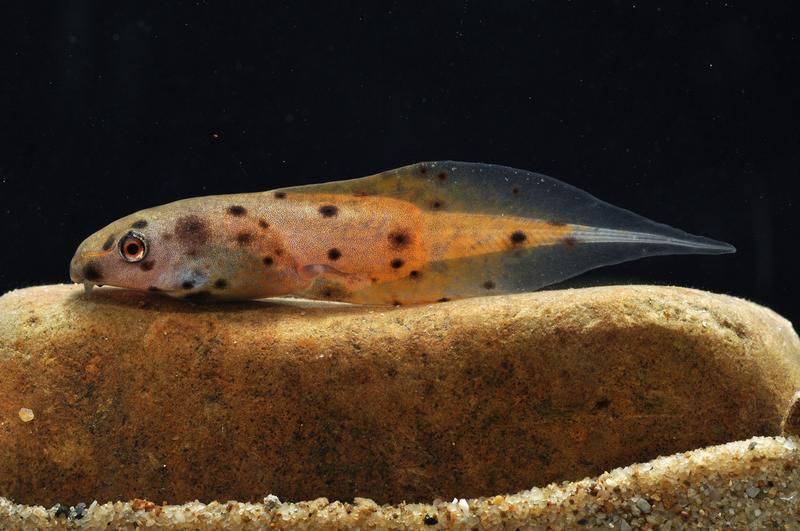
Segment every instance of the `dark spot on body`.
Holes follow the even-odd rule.
[[[602,398],[595,403],[594,408],[597,409],[607,409],[610,405],[611,401],[607,398]]]
[[[227,208],[227,212],[231,215],[237,217],[245,216],[247,212],[246,208],[240,205],[233,205]]]
[[[190,249],[186,251],[186,255],[190,257],[195,257],[197,254],[197,250],[195,249]]]
[[[186,280],[188,281],[184,281],[181,286],[182,286],[183,289],[192,289],[194,286],[194,282],[190,281]]]
[[[438,210],[439,209],[443,208],[444,204],[443,200],[437,199],[431,203],[431,207]]]
[[[274,261],[272,257],[270,256],[266,256],[263,258],[263,262],[266,266],[270,266],[273,265]]]
[[[227,280],[221,278],[217,280],[216,280],[214,284],[214,287],[220,289],[225,289],[227,286]]]
[[[521,244],[527,240],[527,236],[524,232],[517,230],[519,231],[515,231],[510,235],[510,239],[513,244]]]
[[[207,241],[210,235],[210,231],[206,221],[196,215],[189,215],[179,218],[176,223],[175,230],[176,236],[183,241],[189,243],[196,245],[202,245]]]
[[[419,168],[419,173],[422,175],[426,175],[428,170],[426,166],[422,165]]]
[[[269,228],[269,223],[265,220],[262,218],[258,220],[258,224],[262,229],[266,229]]]
[[[282,256],[283,254],[283,249],[279,248],[276,248],[274,251],[277,257],[278,256]]]
[[[378,282],[378,279],[376,278],[371,278],[370,280],[373,284]]]
[[[341,257],[341,253],[338,249],[334,248],[333,248],[329,250],[327,254],[329,259],[333,261],[337,260]]]
[[[402,259],[396,258],[390,262],[390,266],[394,269],[396,269],[400,268],[404,265],[404,261]]]
[[[236,236],[236,240],[239,245],[248,245],[252,241],[253,237],[251,233],[243,231],[244,232],[239,232]]]
[[[148,221],[144,219],[142,219],[135,221],[131,226],[132,228],[141,229],[147,227],[148,223]]]
[[[161,289],[155,286],[150,286],[149,288],[148,286],[148,291],[153,292],[160,292],[161,290]]]
[[[286,193],[284,192],[276,192],[275,191],[274,196],[276,199],[282,199],[286,198]]]
[[[426,514],[423,519],[424,524],[429,526],[433,526],[438,524],[438,520],[436,517],[432,516]]]
[[[397,230],[389,233],[388,238],[391,247],[395,249],[399,249],[407,246],[410,244],[411,240],[409,233],[403,230]]]
[[[148,261],[143,261],[140,266],[140,268],[144,271],[149,271],[153,269],[154,265],[154,260],[146,260]]]
[[[513,186],[511,190],[512,194],[516,196],[517,194],[518,196],[520,192],[520,188],[516,186]]]
[[[552,226],[559,227],[565,226],[566,224],[565,222],[558,220],[552,219],[547,221],[548,224]]]
[[[494,289],[495,287],[495,282],[491,280],[487,280],[483,283],[483,287],[488,290]]]
[[[324,205],[319,207],[319,212],[324,217],[333,217],[337,216],[338,212],[338,208],[334,205]]]
[[[441,303],[444,302],[449,302],[450,300],[450,299],[446,297],[443,297],[439,299],[436,301]]]
[[[440,171],[437,175],[437,179],[440,181],[445,181],[447,178],[447,173],[444,171]]]
[[[102,279],[102,274],[101,270],[97,264],[90,262],[84,266],[83,271],[83,275],[84,279],[91,281],[96,281]]]
[[[350,292],[340,285],[338,284],[328,284],[322,286],[318,291],[319,296],[326,299],[344,300],[350,297]]]
[[[211,298],[211,293],[207,291],[197,291],[199,292],[194,292],[181,297],[185,300],[194,301],[198,302],[205,301]]]
[[[102,247],[103,251],[107,251],[113,246],[115,239],[115,235],[111,234],[104,243]]]
[[[398,301],[399,300],[394,300],[392,303],[392,305],[396,307],[401,306],[402,306],[402,302]]]
[[[162,233],[161,237],[166,241],[168,241],[172,239],[173,235],[170,233]]]
[[[419,279],[421,275],[421,273],[420,272],[416,270],[412,270],[409,274],[409,277],[413,279]]]
[[[570,248],[574,247],[577,243],[577,239],[573,237],[569,236],[564,238],[563,237],[562,241],[564,245]]]

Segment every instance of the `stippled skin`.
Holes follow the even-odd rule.
[[[287,295],[370,304],[397,304],[431,302],[467,296],[534,289],[558,273],[541,276],[541,280],[518,281],[516,272],[547,255],[531,254],[536,248],[569,250],[590,243],[585,224],[574,224],[552,213],[540,218],[518,215],[525,212],[523,185],[533,192],[542,183],[564,185],[553,180],[535,181],[542,176],[505,168],[463,163],[423,163],[361,179],[258,193],[191,198],[137,212],[114,222],[86,239],[77,250],[70,267],[72,281],[154,291],[189,299],[249,299]],[[505,183],[479,173],[483,171],[513,171],[515,178]],[[490,198],[474,185],[486,176],[494,195]],[[542,271],[554,269],[553,264],[540,263]],[[546,201],[531,201],[541,207]]]

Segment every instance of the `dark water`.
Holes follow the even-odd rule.
[[[733,243],[740,251],[732,256],[654,258],[597,271],[578,282],[649,282],[681,284],[746,297],[771,306],[798,323],[796,190],[800,171],[800,132],[796,76],[800,39],[799,10],[790,3],[559,2],[462,2],[440,3],[390,2],[343,4],[175,2],[120,6],[112,3],[5,3],[0,9],[3,45],[0,49],[0,210],[4,231],[0,291],[35,284],[67,281],[68,262],[76,245],[90,232],[131,211],[187,196],[261,190],[292,184],[356,177],[422,160],[456,159],[504,164],[542,172],[585,189],[602,199],[688,231]]]

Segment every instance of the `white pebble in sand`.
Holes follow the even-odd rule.
[[[18,414],[20,419],[24,422],[29,422],[33,420],[34,418],[34,413],[31,409],[22,407],[19,411]]]

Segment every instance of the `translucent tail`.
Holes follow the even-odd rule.
[[[435,258],[412,277],[376,284],[353,292],[350,301],[365,303],[414,303],[500,293],[530,291],[564,280],[594,268],[650,256],[673,254],[716,254],[736,252],[732,245],[688,233],[650,220],[624,209],[608,204],[577,188],[540,174],[501,166],[448,161],[416,164],[364,178],[288,189],[295,193],[323,193],[386,196],[411,202],[427,213],[432,227],[445,222],[445,216],[463,214],[463,222],[467,227],[472,219],[486,220],[488,215],[499,221],[495,224],[482,222],[484,229],[475,245],[485,245],[486,253],[460,257],[444,252],[438,254],[446,259]],[[531,239],[518,236],[534,220],[564,229],[564,234],[557,239],[533,244]],[[447,242],[435,240],[440,231],[432,229],[429,233],[431,247],[443,249]],[[514,230],[514,221],[519,219],[520,231]],[[498,234],[491,234],[493,225],[497,227]]]

